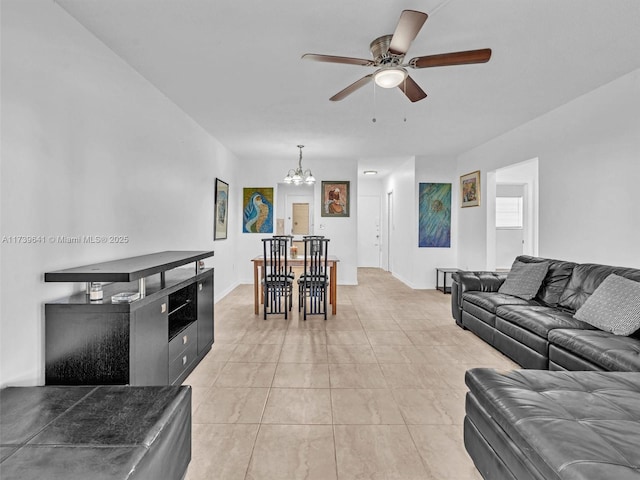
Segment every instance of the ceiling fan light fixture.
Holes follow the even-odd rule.
[[[387,68],[379,70],[375,73],[374,78],[375,82],[379,87],[384,88],[394,88],[401,84],[405,79],[407,75],[407,71],[403,68]]]

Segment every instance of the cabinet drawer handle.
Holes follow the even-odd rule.
[[[161,304],[161,313],[165,313],[167,309],[167,307],[166,303],[162,303],[164,304]]]
[[[184,335],[182,338],[183,344],[184,345],[188,343],[188,335]]]
[[[202,283],[199,283],[199,289],[201,292],[203,288]]]
[[[182,357],[182,362],[183,366],[186,365],[187,361],[187,357],[186,355]]]

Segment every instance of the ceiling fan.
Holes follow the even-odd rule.
[[[305,54],[301,58],[322,62],[346,64],[378,68],[375,72],[363,77],[331,97],[330,101],[339,101],[374,80],[377,85],[384,88],[393,88],[397,86],[412,102],[420,101],[427,96],[420,86],[408,75],[407,68],[418,69],[431,67],[448,66],[481,63],[486,63],[492,57],[490,48],[416,57],[403,64],[404,58],[411,44],[416,37],[428,17],[426,13],[410,10],[403,10],[393,35],[384,35],[373,40],[369,46],[374,60],[318,54]]]

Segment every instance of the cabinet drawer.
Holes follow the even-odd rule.
[[[190,342],[186,349],[182,351],[178,357],[169,364],[169,383],[173,384],[178,377],[193,363],[197,356],[197,345],[194,338],[194,341]]]
[[[169,342],[169,363],[173,363],[179,356],[180,358],[182,352],[190,347],[190,345],[197,343],[197,324],[194,322],[175,337]]]

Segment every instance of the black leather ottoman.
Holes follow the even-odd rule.
[[[483,478],[490,480],[550,480],[554,479],[573,480],[640,480],[640,373],[614,372],[555,372],[530,370],[502,372],[491,369],[473,369],[466,372],[466,382],[469,389],[466,400],[466,415],[464,425],[464,439],[466,448]]]
[[[191,457],[191,388],[187,386],[137,387],[118,386],[78,387],[10,387],[0,390],[0,477],[4,480],[94,480],[145,479],[179,480],[183,478]]]

